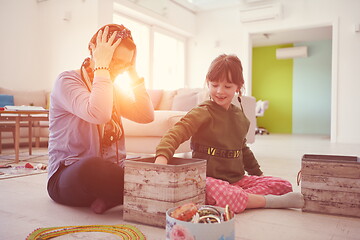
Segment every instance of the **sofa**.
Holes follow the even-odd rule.
[[[154,154],[156,147],[160,141],[161,137],[178,121],[190,110],[197,105],[207,99],[210,99],[206,89],[196,88],[183,88],[176,90],[147,90],[154,105],[154,121],[146,124],[135,123],[127,119],[123,119],[123,124],[125,135],[125,141],[127,152],[132,153],[141,153]],[[247,142],[252,144],[255,140],[256,120],[255,112],[256,104],[256,99],[251,96],[243,96],[241,99],[245,114],[250,121],[250,127],[247,136]],[[190,139],[179,146],[176,153],[190,152]],[[240,105],[236,96],[232,101],[236,106]]]
[[[14,105],[19,106],[25,105],[28,106],[40,106],[48,110],[49,103],[49,99],[50,91],[41,90],[27,91],[14,90],[0,87],[0,95],[4,95],[13,96]],[[36,143],[37,146],[42,145],[46,145],[48,140],[49,131],[48,130],[48,121],[42,121],[38,122],[34,122],[34,125],[32,134],[33,138],[32,141]],[[12,131],[1,132],[1,144],[5,146],[5,145],[9,145],[14,143],[14,139]],[[25,122],[20,129],[20,145],[28,145],[28,130]]]
[[[151,99],[154,107],[154,121],[147,124],[136,123],[124,118],[122,118],[125,135],[125,141],[127,152],[132,153],[140,153],[151,154],[155,153],[155,149],[161,138],[167,131],[171,127],[184,116],[187,112],[200,103],[209,98],[207,90],[199,88],[183,88],[175,90],[148,90]],[[6,89],[0,87],[0,94],[9,95],[14,96],[14,105],[28,105],[41,106],[48,109],[50,92],[44,90],[30,91],[22,91]],[[256,101],[254,97],[248,96],[242,96],[242,104],[246,115],[250,121],[250,128],[247,137],[248,144],[255,142],[255,134],[256,122],[255,111]],[[38,145],[42,145],[47,144],[49,132],[47,121],[42,121],[37,123],[39,127],[33,129],[34,142]],[[11,132],[1,132],[2,145],[13,144],[13,136]],[[20,128],[20,144],[28,144],[28,128]],[[176,153],[190,152],[190,141],[186,141],[177,149]],[[239,107],[238,99],[234,98],[233,103]]]

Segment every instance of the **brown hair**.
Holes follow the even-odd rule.
[[[92,43],[96,46],[96,40],[98,33],[100,30],[104,31],[105,27],[108,26],[109,30],[107,38],[109,39],[113,33],[113,32],[117,31],[114,41],[115,43],[120,37],[122,40],[119,45],[123,46],[130,50],[132,50],[136,49],[136,46],[133,40],[131,33],[131,31],[122,25],[114,24],[108,24],[102,27],[94,34],[89,43],[88,48],[92,55],[92,51],[90,47],[90,43]],[[90,66],[90,59],[88,56],[83,62],[81,66],[81,70],[84,66],[84,68],[91,80],[93,79],[94,75],[92,70]],[[84,80],[84,77],[82,71],[81,71],[81,75]]]
[[[240,89],[242,89],[244,85],[243,70],[242,65],[240,60],[237,56],[233,55],[230,55],[222,54],[213,60],[209,68],[208,72],[206,76],[206,81],[209,82],[217,82],[225,78],[227,82],[236,84]]]
[[[114,24],[107,24],[99,29],[93,36],[90,41],[91,44],[92,42],[95,46],[96,44],[96,40],[99,30],[104,31],[105,27],[108,26],[109,28],[109,30],[107,38],[109,39],[113,33],[113,32],[117,31],[114,41],[115,42],[120,38],[122,38],[120,45],[124,46],[130,50],[134,50],[136,47],[131,34],[131,31],[122,25]],[[89,43],[88,49],[90,50],[91,53],[90,45]]]

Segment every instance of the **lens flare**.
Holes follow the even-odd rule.
[[[133,99],[135,99],[131,82],[132,82],[130,77],[127,72],[126,72],[117,76],[114,82],[114,86],[121,92],[127,95]]]

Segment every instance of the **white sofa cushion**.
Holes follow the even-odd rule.
[[[187,88],[182,88],[177,91],[177,93],[173,100],[171,110],[180,111],[189,111],[194,107],[205,100],[206,89],[196,88],[191,89]]]
[[[159,104],[157,109],[160,110],[171,110],[172,105],[173,101],[174,98],[177,93],[177,91],[176,90],[173,90],[169,91],[164,91],[162,95],[161,100]]]
[[[181,111],[161,110],[156,110],[154,113],[154,121],[150,123],[142,124],[137,123],[124,118],[122,119],[125,135],[126,136],[139,136],[137,137],[151,136],[162,137],[168,130],[188,112]]]
[[[153,105],[155,111],[156,110],[157,110],[159,105],[164,91],[163,90],[159,90],[149,89],[147,91],[149,95]]]
[[[157,145],[158,145],[161,139],[160,137],[151,137],[147,136],[141,137],[127,136],[126,139],[125,143],[126,147],[126,150],[128,154],[134,153],[149,154],[155,154]],[[189,152],[191,151],[190,144],[190,140],[183,142],[176,150],[175,153],[182,153]]]
[[[174,97],[172,107],[171,109],[177,111],[188,111],[192,109],[193,107],[197,105],[197,93],[195,92],[189,92],[191,93],[183,94],[178,94]]]

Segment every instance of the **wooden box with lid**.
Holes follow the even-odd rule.
[[[331,214],[360,217],[360,163],[358,157],[354,156],[320,155],[313,155],[305,154],[302,159],[301,180],[301,191],[304,196],[305,204],[303,211],[324,213]]]
[[[206,160],[189,158],[190,159],[175,157],[169,160],[168,165],[154,164],[155,157],[125,160],[125,169],[124,204],[123,219],[126,221],[132,221],[160,227],[165,227],[166,223],[166,211],[171,208],[176,207],[185,203],[192,202],[196,204],[205,204],[206,170]]]

